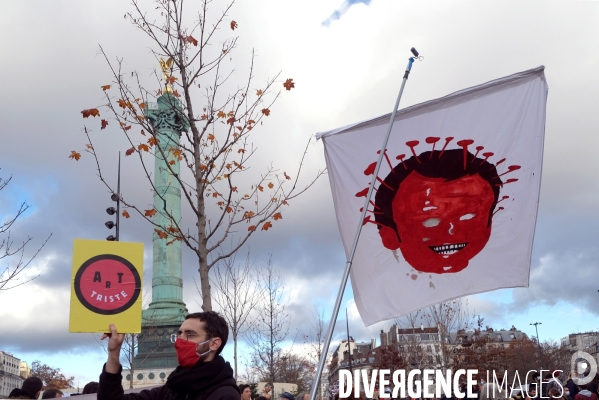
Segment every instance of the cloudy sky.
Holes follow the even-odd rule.
[[[262,82],[282,70],[281,79],[293,78],[297,89],[283,93],[265,124],[253,137],[260,153],[254,164],[258,170],[272,162],[285,171],[295,170],[306,141],[316,133],[391,112],[411,47],[416,47],[425,59],[415,64],[402,100],[402,108],[523,70],[545,64],[549,88],[544,169],[529,288],[497,291],[468,298],[471,306],[494,328],[514,326],[533,336],[532,322],[539,322],[540,340],[557,340],[573,332],[599,329],[599,244],[599,189],[596,173],[599,169],[599,113],[595,96],[599,89],[599,52],[599,1],[363,0],[240,0],[229,14],[238,24],[239,42],[231,64],[240,72],[233,75],[242,85],[251,50],[256,49],[256,79]],[[103,239],[107,236],[105,208],[111,205],[108,191],[95,176],[93,160],[88,156],[76,163],[67,158],[71,150],[81,150],[86,143],[80,111],[104,103],[100,86],[111,83],[111,74],[97,47],[101,44],[111,59],[123,57],[126,71],[136,70],[149,81],[155,68],[149,41],[122,17],[132,7],[123,1],[82,2],[40,0],[7,4],[0,15],[3,93],[0,99],[0,177],[13,176],[12,184],[0,193],[0,218],[8,218],[23,200],[32,206],[11,231],[16,240],[33,235],[31,252],[52,232],[52,238],[24,276],[41,275],[31,283],[0,293],[0,347],[31,363],[37,358],[74,376],[82,384],[98,377],[105,355],[93,334],[68,334],[69,289],[73,238]],[[292,313],[291,332],[307,328],[314,305],[329,309],[334,301],[345,259],[336,224],[327,176],[284,211],[284,220],[250,241],[252,258],[262,264],[270,253],[276,266],[284,273]],[[116,181],[117,151],[127,149],[117,129],[94,132],[95,145],[102,153],[105,176]],[[149,206],[152,196],[139,174],[133,159],[123,159],[123,194]],[[151,269],[151,229],[140,218],[122,221],[121,239],[146,243],[146,272]],[[369,341],[388,322],[365,328],[358,315],[349,289],[343,303],[349,309],[352,337]],[[198,310],[199,297],[192,280],[197,274],[193,258],[184,252],[184,299],[190,310]],[[322,143],[310,145],[304,182],[325,166]],[[212,7],[219,10],[225,4],[215,0]]]

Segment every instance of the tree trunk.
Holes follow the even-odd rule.
[[[238,374],[237,353],[237,334],[235,333],[233,334],[234,346],[234,369],[235,379],[237,382]]]

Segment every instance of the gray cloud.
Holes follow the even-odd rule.
[[[258,48],[256,76],[262,79],[284,69],[285,79],[293,76],[298,88],[283,95],[255,139],[260,148],[255,170],[271,162],[289,172],[295,168],[307,139],[314,133],[390,112],[410,49],[414,45],[426,58],[414,66],[401,106],[407,106],[541,64],[546,65],[549,93],[544,170],[530,289],[514,289],[512,303],[506,305],[473,299],[473,307],[491,322],[534,305],[552,305],[561,300],[582,307],[589,313],[597,313],[594,282],[597,254],[599,187],[596,182],[599,115],[596,111],[599,58],[589,38],[599,37],[599,27],[594,19],[599,2],[510,1],[499,3],[439,1],[424,5],[381,0],[368,5],[368,13],[349,13],[325,29],[320,23],[338,3],[306,2],[293,7],[295,18],[287,18],[289,10],[275,0],[263,0],[264,13],[255,11],[257,5],[239,4],[232,15],[240,24],[240,48],[231,64],[239,69],[234,78],[242,79],[251,46]],[[3,95],[0,99],[1,130],[0,157],[1,175],[13,173],[16,189],[7,200],[0,191],[0,215],[9,215],[20,198],[26,198],[34,209],[12,229],[16,239],[35,236],[30,252],[52,231],[52,239],[31,268],[43,272],[37,280],[12,292],[0,293],[0,333],[3,348],[25,356],[84,353],[101,365],[102,351],[90,335],[67,333],[72,241],[78,237],[104,240],[107,235],[105,208],[111,205],[108,191],[95,176],[95,165],[87,154],[77,163],[67,158],[70,151],[84,148],[83,125],[93,129],[94,146],[103,154],[104,175],[115,185],[117,152],[129,147],[113,125],[100,132],[98,120],[82,120],[80,110],[105,103],[99,86],[110,83],[110,73],[96,46],[100,42],[112,58],[123,55],[127,72],[136,68],[151,87],[155,62],[142,35],[134,31],[122,17],[130,6],[115,0],[99,4],[72,3],[67,7],[55,2],[16,3],[0,15],[3,36],[0,51],[9,57],[3,64]],[[292,330],[304,329],[315,303],[331,309],[345,262],[326,176],[306,194],[283,210],[284,219],[249,242],[253,259],[264,260],[269,252],[285,277],[291,294]],[[151,204],[151,194],[133,158],[123,157],[123,194],[140,205]],[[135,215],[122,223],[122,240],[141,241],[146,245],[146,273],[151,272],[151,228]],[[193,279],[198,272],[192,253],[184,251],[185,299],[190,309],[199,310]],[[351,306],[350,329],[356,339],[375,337],[384,323],[366,329]],[[325,165],[320,142],[311,146],[306,165],[306,180]],[[339,317],[334,338],[344,338],[344,316]]]

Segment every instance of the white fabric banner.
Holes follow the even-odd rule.
[[[403,315],[426,306],[466,295],[502,288],[528,286],[531,254],[537,213],[541,176],[545,123],[547,88],[542,66],[454,93],[444,97],[407,108],[397,113],[359,241],[351,271],[351,279],[355,300],[363,322],[367,325]],[[350,252],[368,189],[391,114],[316,135],[324,141],[326,160],[338,224],[346,254]]]

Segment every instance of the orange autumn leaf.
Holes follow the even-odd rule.
[[[274,214],[273,217],[275,221],[281,219],[283,219],[281,212],[278,212]]]
[[[208,136],[208,140],[213,141],[215,140],[215,136],[213,134],[209,134]]]
[[[263,187],[260,185],[257,186],[257,187],[259,191],[263,192]]]
[[[226,210],[227,213],[231,213],[233,211],[232,207],[228,206]]]
[[[253,225],[249,227],[248,226],[248,231],[253,231],[257,228],[255,227],[257,226]]]
[[[157,212],[155,209],[150,209],[148,210],[144,210],[144,214],[146,217],[150,217],[150,218],[154,216]]]
[[[173,165],[177,162],[174,160],[169,160],[169,164],[172,165]]]
[[[94,150],[92,145],[90,144],[86,144],[86,148],[92,150]]]
[[[176,97],[180,97],[180,95],[178,91],[176,90],[174,90],[172,94]]]
[[[109,90],[111,87],[111,85],[104,85],[100,87],[102,88],[101,89],[104,91]]]
[[[269,116],[270,112],[271,111],[267,108],[261,110],[262,114],[266,115],[264,116]]]
[[[154,137],[150,137],[147,142],[148,142],[148,144],[152,147],[158,143],[158,140]]]
[[[233,20],[232,22],[231,20],[230,26],[232,30],[235,30],[238,26],[237,22]]]
[[[287,79],[283,84],[286,90],[290,91],[291,89],[295,87],[295,82],[294,84],[293,79]]]
[[[217,117],[221,118],[225,118],[226,116],[226,114],[221,110],[222,111],[218,111],[217,116]]]
[[[77,161],[80,159],[81,155],[81,154],[73,150],[69,156],[69,158],[73,159]]]
[[[234,187],[231,187],[231,191],[233,192],[237,192],[238,191],[236,186],[232,186]]]
[[[138,146],[138,150],[140,151],[144,150],[143,151],[147,152],[149,151],[149,147],[145,144],[143,143]]]
[[[178,78],[173,76],[171,76],[166,79],[166,81],[167,83],[172,85]]]
[[[186,37],[185,40],[186,41],[189,43],[194,44],[192,45],[196,46],[198,45],[198,41],[190,35]]]
[[[236,120],[234,117],[230,117],[230,118],[226,120],[227,124],[233,125]]]
[[[126,131],[127,131],[131,129],[131,125],[127,125],[129,126],[125,126],[124,129]]]
[[[108,121],[104,119],[102,119],[101,122],[101,130],[105,129],[106,127],[107,125],[108,127]]]
[[[268,221],[262,226],[262,230],[266,231],[272,227],[272,223],[269,221]]]
[[[285,200],[283,200],[282,203],[284,205],[288,205],[288,202]]]
[[[143,129],[142,129],[140,133],[142,134],[140,135],[146,136],[146,135]]]
[[[166,229],[171,233],[177,233],[178,231],[178,229],[176,227],[170,226]]]
[[[245,153],[245,149],[238,149],[238,153]]]
[[[260,89],[258,89],[256,93],[257,96],[261,96],[263,93],[264,92]]]
[[[286,172],[284,172],[284,176],[287,180],[291,180],[291,177],[286,174]]]
[[[83,118],[87,118],[90,116],[91,116],[95,117],[100,116],[99,110],[95,108],[91,108],[93,109],[88,109],[81,111]]]
[[[146,108],[146,104],[143,102],[139,104],[139,108],[142,109]]]
[[[122,216],[125,218],[130,218],[130,214],[125,210],[122,212]]]
[[[270,183],[269,181],[268,186],[270,189],[273,189],[274,185],[271,181]]]
[[[118,104],[121,108],[125,108],[127,107],[127,103],[122,99],[118,99],[117,104],[118,102]]]
[[[145,117],[143,116],[138,115],[134,117],[139,121],[143,121]]]
[[[163,231],[159,230],[160,229],[155,229],[156,234],[157,232],[158,237],[162,239],[166,239],[168,236],[168,234]]]
[[[129,148],[125,153],[127,157],[128,156],[134,153],[135,151],[135,147],[133,147]]]

